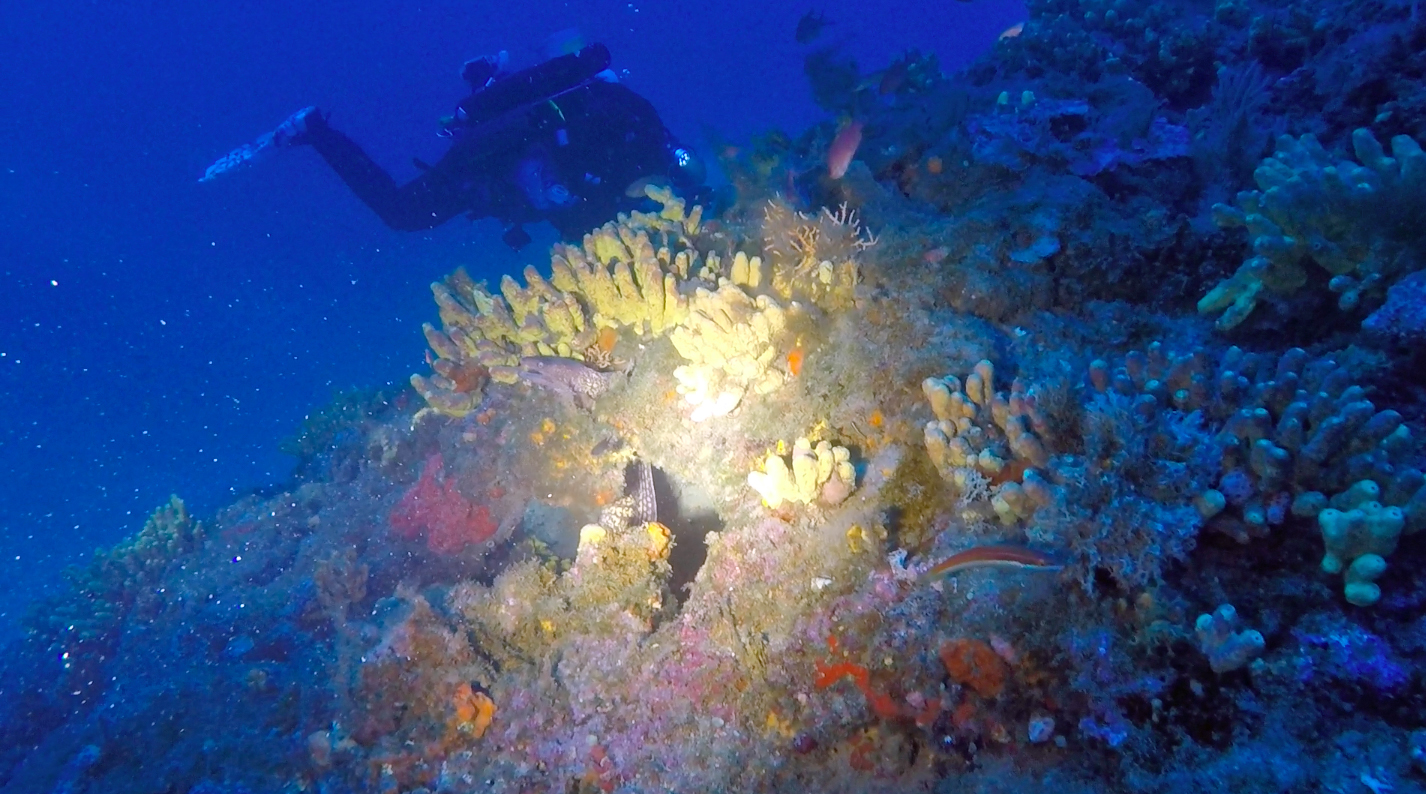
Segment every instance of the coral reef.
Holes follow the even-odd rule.
[[[1409,346],[1422,336],[1422,136],[1426,134],[1426,23],[1403,2],[1183,5],[1137,0],[1034,0],[1027,20],[963,73],[942,75],[934,57],[908,51],[870,75],[815,30],[804,56],[816,100],[837,114],[807,131],[719,147],[736,197],[716,214],[652,184],[645,207],[552,250],[549,265],[487,284],[460,269],[433,286],[440,324],[425,326],[431,372],[411,377],[414,394],[347,394],[309,417],[288,449],[300,458],[293,481],[243,496],[199,522],[175,499],[129,539],[70,572],[67,590],[41,602],[0,662],[0,787],[17,791],[567,791],[1327,791],[1420,789],[1426,586],[1420,539],[1426,508],[1420,377]],[[1240,345],[1229,348],[1191,299],[1227,275],[1203,303]],[[863,134],[852,156],[826,161],[845,129]],[[1272,134],[1286,133],[1276,155],[1258,164]],[[1328,153],[1350,136],[1356,162]]]
[[[426,325],[425,333],[434,355],[434,376],[413,376],[413,385],[436,411],[455,416],[469,414],[479,402],[479,388],[487,377],[510,384],[520,377],[516,367],[523,356],[558,356],[583,360],[589,350],[601,348],[600,329],[630,328],[637,333],[661,334],[687,315],[686,299],[679,294],[678,283],[699,266],[692,238],[699,232],[701,209],[685,216],[682,200],[651,186],[651,196],[664,199],[664,210],[658,214],[637,213],[587,234],[582,246],[560,245],[555,252],[549,281],[531,266],[525,270],[525,287],[506,275],[496,296],[461,270],[431,287],[441,312],[442,330]],[[717,270],[716,254],[711,268]]]
[[[656,337],[666,334],[688,364],[679,370],[680,388],[698,421],[731,413],[748,390],[762,395],[780,386],[781,375],[770,368],[779,352],[786,321],[779,299],[803,298],[832,309],[849,305],[858,276],[857,254],[875,243],[848,209],[808,218],[770,205],[764,236],[770,251],[780,252],[766,275],[762,259],[737,251],[726,260],[714,247],[719,241],[700,227],[701,206],[686,214],[684,202],[666,190],[650,186],[649,196],[664,205],[661,213],[624,216],[587,235],[582,246],[556,245],[548,281],[532,267],[525,270],[526,287],[504,276],[498,297],[460,270],[433,287],[444,327],[426,326],[425,333],[435,357],[433,376],[413,376],[412,384],[433,410],[452,416],[466,416],[478,407],[486,380],[509,383],[531,379],[531,362],[559,358],[611,365],[620,330]]]
[[[1079,583],[1092,591],[1096,569],[1104,568],[1121,584],[1137,588],[1160,578],[1164,565],[1183,558],[1192,550],[1202,521],[1187,503],[1187,496],[1206,473],[1185,465],[1193,438],[1177,417],[1160,416],[1141,410],[1136,414],[1127,401],[1102,391],[1093,364],[1084,385],[1067,394],[1046,395],[1016,379],[1009,392],[995,390],[995,366],[984,359],[963,379],[927,379],[921,386],[936,418],[925,425],[924,440],[928,455],[957,495],[961,521],[976,527],[994,519],[1014,539],[1062,549],[1071,555]],[[1053,413],[1042,407],[1042,398],[1056,404]]]

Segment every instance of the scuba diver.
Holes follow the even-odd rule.
[[[450,149],[433,165],[415,161],[422,174],[400,186],[351,139],[328,125],[328,116],[315,107],[303,108],[272,132],[213,163],[200,181],[207,181],[279,148],[310,144],[359,198],[392,229],[413,231],[433,228],[460,214],[473,219],[496,217],[505,227],[503,240],[517,250],[531,240],[522,225],[548,220],[565,239],[574,239],[614,217],[621,210],[636,209],[647,200],[643,190],[649,184],[671,185],[685,191],[700,187],[705,174],[698,158],[677,143],[648,101],[616,81],[606,46],[593,44],[522,71],[508,73],[506,52],[466,62],[461,74],[473,91],[442,124],[440,134],[451,139]]]

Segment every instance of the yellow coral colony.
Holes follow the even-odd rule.
[[[480,397],[460,387],[459,373],[487,370],[492,381],[511,384],[519,378],[516,366],[521,357],[539,355],[589,360],[601,329],[628,329],[639,335],[671,335],[672,344],[688,363],[675,374],[696,422],[731,412],[748,392],[766,395],[782,384],[782,374],[775,368],[787,313],[775,296],[789,301],[797,280],[796,264],[766,274],[762,259],[738,251],[730,258],[699,250],[701,207],[685,212],[684,202],[662,187],[650,186],[645,192],[664,206],[660,212],[625,215],[585,236],[581,246],[558,245],[553,248],[550,277],[546,279],[532,266],[524,270],[525,287],[506,275],[496,295],[461,270],[432,286],[443,327],[424,326],[433,355],[434,375],[414,375],[411,381],[433,410],[458,417],[473,411]],[[845,211],[816,220],[849,240],[846,257],[825,279],[817,275],[809,292],[839,306],[850,302],[857,268],[850,255],[875,241],[862,235],[854,216]]]
[[[819,499],[832,504],[841,502],[855,485],[856,473],[847,448],[821,441],[814,447],[807,438],[798,438],[793,446],[790,467],[777,453],[770,453],[765,460],[762,471],[753,471],[748,476],[748,485],[760,494],[765,504],[772,509],[777,509],[785,502],[809,504]]]
[[[699,232],[701,208],[685,214],[683,201],[654,186],[647,192],[665,205],[660,214],[632,213],[587,234],[580,246],[558,244],[552,251],[551,276],[547,281],[533,266],[524,269],[525,287],[507,275],[502,279],[498,296],[460,270],[432,285],[443,328],[424,327],[436,359],[432,377],[413,376],[412,381],[433,409],[458,417],[474,408],[466,401],[446,397],[456,385],[442,374],[441,360],[487,368],[493,381],[512,383],[518,378],[515,366],[522,356],[543,355],[585,359],[601,328],[631,328],[636,334],[663,334],[687,315],[687,301],[678,288],[701,263],[691,238]]]
[[[735,408],[748,391],[761,395],[771,393],[784,383],[781,372],[771,368],[778,357],[777,342],[786,326],[786,315],[777,302],[764,295],[753,298],[731,282],[725,281],[715,293],[699,287],[691,300],[691,310],[685,324],[671,332],[670,340],[680,355],[689,363],[676,369],[674,374],[679,382],[678,390],[694,408],[692,419],[698,421],[727,414]]]

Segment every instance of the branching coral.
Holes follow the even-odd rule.
[[[1331,274],[1330,289],[1339,294],[1339,308],[1353,312],[1365,301],[1372,302],[1399,277],[1421,267],[1426,238],[1415,224],[1426,204],[1426,156],[1412,138],[1400,134],[1391,140],[1392,156],[1388,157],[1368,129],[1355,130],[1351,139],[1358,162],[1335,162],[1312,134],[1280,137],[1275,155],[1263,161],[1254,174],[1259,190],[1239,193],[1236,206],[1214,205],[1214,221],[1224,228],[1246,227],[1254,255],[1198,302],[1198,310],[1206,315],[1222,312],[1216,323],[1222,331],[1238,325],[1252,312],[1264,292],[1292,293],[1307,283],[1312,262]]]

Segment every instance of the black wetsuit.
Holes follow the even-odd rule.
[[[652,104],[626,87],[592,77],[596,67],[607,66],[608,53],[600,44],[509,76],[461,102],[463,120],[452,130],[453,144],[441,159],[408,184],[400,185],[347,136],[331,128],[317,115],[304,136],[356,195],[394,230],[425,230],[463,214],[473,218],[494,217],[511,226],[548,219],[565,238],[575,238],[638,203],[625,192],[635,180],[673,173],[673,142]],[[544,203],[521,178],[521,168],[537,171],[569,191],[568,200]]]

